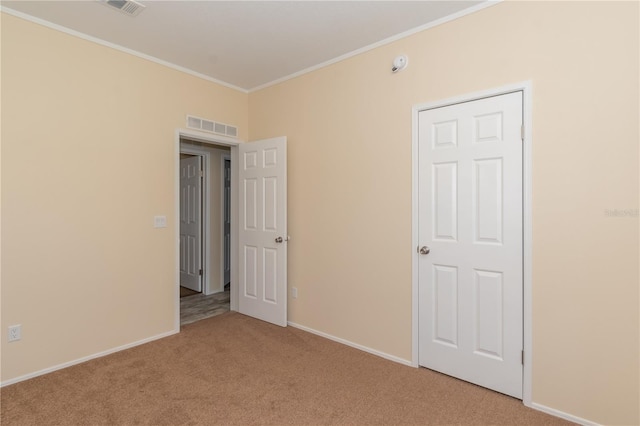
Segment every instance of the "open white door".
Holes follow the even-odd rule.
[[[278,137],[239,145],[239,211],[240,215],[239,232],[239,312],[281,326],[287,326],[287,192],[286,137]]]
[[[201,228],[202,224],[201,217],[201,156],[196,156],[180,159],[180,285],[198,292],[202,292],[201,267]]]

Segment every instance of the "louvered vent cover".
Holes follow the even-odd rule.
[[[231,137],[236,138],[237,136],[237,127],[193,116],[187,115],[187,122],[186,126],[189,128],[217,134]]]
[[[108,6],[128,15],[132,16],[136,16],[144,10],[145,6],[142,4],[132,0],[97,0],[106,6]]]

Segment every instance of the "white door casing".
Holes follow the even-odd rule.
[[[180,285],[198,292],[202,291],[201,272],[201,228],[202,224],[201,211],[201,156],[196,156],[180,159]]]
[[[175,245],[174,258],[175,270],[174,274],[175,288],[173,309],[174,317],[174,332],[180,332],[180,300],[179,295],[180,275],[180,167],[181,141],[186,140],[203,143],[208,146],[220,146],[230,148],[231,170],[231,254],[231,263],[230,280],[231,284],[230,299],[230,310],[238,311],[238,231],[238,168],[232,166],[238,163],[238,146],[243,142],[238,139],[189,129],[177,128],[174,134],[174,162],[175,166],[174,185],[174,219]],[[206,159],[207,153],[203,150],[202,157]],[[185,153],[198,154],[197,152],[189,152],[185,149]],[[204,278],[208,275],[206,269],[203,273]]]
[[[423,111],[418,116],[418,245],[429,247],[430,253],[418,257],[418,356],[420,365],[481,385],[518,398],[522,398],[523,300],[523,217],[522,146],[521,131],[523,122],[522,91]]]
[[[282,326],[287,326],[287,195],[286,136],[243,144],[239,144],[239,160],[237,165],[239,173],[239,282],[239,312],[256,318]]]

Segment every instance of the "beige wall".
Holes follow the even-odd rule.
[[[289,320],[407,360],[411,358],[411,107],[418,104],[531,79],[533,87],[533,402],[577,416],[605,424],[639,424],[638,217],[606,217],[606,209],[638,209],[639,3],[584,2],[507,2],[415,35],[295,79],[249,95],[250,139],[288,135],[289,193],[289,285],[298,287],[298,298],[289,300]],[[391,62],[397,54],[409,55],[409,68],[396,74],[390,73]]]
[[[175,128],[184,127],[187,113],[239,126],[240,138],[247,138],[247,95],[136,57],[2,14],[2,314],[2,381],[6,380],[174,330],[175,281],[174,276],[175,221],[174,202]],[[5,345],[7,325],[22,324],[23,338],[18,342]],[[167,215],[168,228],[153,229],[153,215]]]
[[[174,129],[182,126],[187,113],[237,125],[244,140],[286,135],[289,140],[289,285],[299,287],[299,299],[289,300],[289,319],[295,322],[407,360],[411,355],[411,113],[413,105],[530,79],[533,84],[533,229],[533,337],[534,343],[533,402],[604,424],[639,424],[638,357],[638,217],[605,217],[605,209],[638,209],[638,73],[638,3],[582,2],[517,3],[506,2],[249,96],[122,53],[2,14],[2,212],[2,381],[173,330],[174,275]],[[409,68],[393,76],[389,71],[392,58],[401,53],[409,55]],[[6,345],[6,325],[23,325],[23,341]],[[170,227],[152,229],[152,216],[166,213]]]

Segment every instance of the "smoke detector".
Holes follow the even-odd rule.
[[[140,14],[144,10],[145,6],[142,4],[133,0],[98,0],[100,3],[113,9],[115,9],[123,13],[134,17]]]

